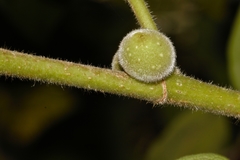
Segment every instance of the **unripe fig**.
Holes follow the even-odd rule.
[[[115,56],[118,60],[120,65],[126,73],[136,79],[147,83],[160,81],[170,74],[171,74],[175,66],[176,56],[174,47],[170,39],[163,34],[157,31],[148,29],[139,29],[131,32],[124,37]]]

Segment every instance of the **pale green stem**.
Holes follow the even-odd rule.
[[[142,28],[157,30],[158,30],[156,25],[147,7],[146,2],[143,1],[145,0],[128,0],[128,2],[132,9],[136,17],[138,22]]]
[[[3,49],[0,49],[0,75],[4,75],[10,77],[17,77],[21,79],[28,79],[61,85],[74,86],[80,88],[90,89],[92,90],[117,94],[145,100],[155,104],[165,102],[177,106],[181,106],[196,110],[202,110],[212,112],[212,113],[240,118],[240,93],[236,91],[230,90],[196,80],[192,78],[183,75],[176,72],[164,81],[165,83],[161,82],[153,84],[142,83],[131,78],[123,72],[100,68],[79,64],[36,56]],[[167,101],[163,101],[164,98]]]
[[[19,53],[19,52],[2,49],[0,49],[0,75],[3,75],[11,77],[15,77],[34,80],[39,81],[61,85],[74,86],[79,88],[83,88],[95,90],[104,92],[108,92],[147,100],[152,101],[161,97],[162,90],[159,86],[142,83],[130,78],[123,72],[113,71],[109,69],[98,68],[96,67],[74,63],[58,60],[51,59],[32,55]]]

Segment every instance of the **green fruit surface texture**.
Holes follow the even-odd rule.
[[[141,81],[149,83],[159,81],[163,79],[170,74],[173,70],[175,65],[176,57],[175,50],[170,39],[163,34],[157,31],[148,29],[139,29],[133,31],[126,35],[120,44],[119,48],[117,52],[119,63],[125,72],[134,78]]]

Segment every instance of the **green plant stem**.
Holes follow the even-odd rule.
[[[147,84],[141,83],[135,80],[130,78],[123,72],[119,72],[101,68],[79,64],[58,60],[51,59],[27,54],[23,54],[18,52],[2,49],[0,49],[0,75],[4,75],[12,77],[24,78],[33,80],[61,85],[73,86],[75,87],[95,90],[99,91],[112,93],[122,95],[153,101],[161,96],[162,88],[156,85],[155,86]]]
[[[143,1],[145,0],[128,0],[128,2],[132,9],[136,17],[138,22],[142,28],[157,30],[158,30],[156,25],[147,7],[146,2]]]
[[[236,91],[230,90],[196,80],[192,78],[176,72],[167,79],[165,80],[166,88],[164,91],[162,82],[152,84],[142,83],[131,78],[123,72],[117,71],[79,64],[36,56],[3,49],[0,49],[0,75],[4,75],[10,77],[17,77],[21,79],[27,79],[61,85],[73,86],[75,87],[110,93],[132,97],[151,102],[155,104],[159,103],[164,96],[166,97],[166,103],[181,106],[195,110],[202,110],[212,112],[212,113],[240,118],[240,93]]]
[[[174,105],[186,107],[196,111],[198,110],[202,110],[221,115],[232,116],[236,118],[240,118],[240,92],[224,88],[197,80],[187,76],[181,75],[174,75],[167,79],[166,81],[168,93],[168,103]]]

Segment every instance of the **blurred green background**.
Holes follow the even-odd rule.
[[[54,160],[73,160],[77,159],[90,160],[94,159],[115,160],[151,160],[160,159],[169,160],[178,158],[185,155],[206,152],[214,152],[227,156],[233,160],[240,160],[240,125],[239,120],[184,109],[172,106],[163,106],[155,107],[143,101],[69,87],[52,85],[9,77],[0,76],[0,160],[7,160]],[[121,40],[128,32],[139,27],[127,3],[123,0],[0,0],[0,47],[58,59],[108,68]],[[177,53],[177,65],[187,74],[206,82],[234,88],[229,78],[227,58],[227,47],[239,4],[238,0],[214,0],[210,2],[205,0],[147,0],[160,30],[168,35],[175,44]]]

